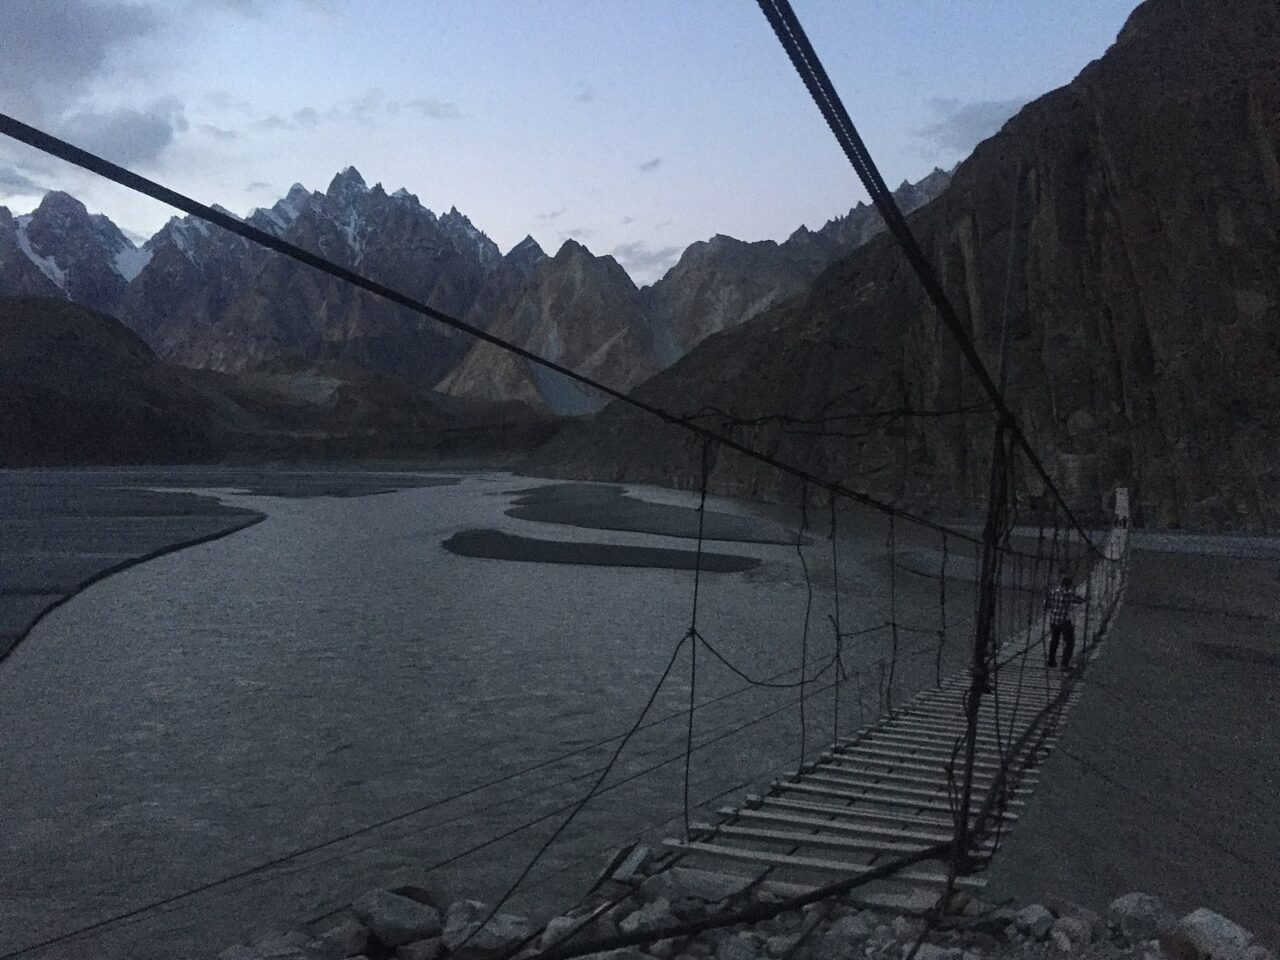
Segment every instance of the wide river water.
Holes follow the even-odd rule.
[[[424,881],[455,897],[500,895],[591,784],[638,715],[690,625],[694,573],[687,569],[540,563],[456,555],[441,543],[475,528],[571,543],[602,543],[689,550],[693,541],[655,533],[612,531],[507,516],[518,492],[548,482],[499,474],[452,474],[459,482],[355,498],[255,496],[221,490],[223,502],[263,513],[267,519],[240,532],[148,561],[98,582],[46,616],[0,667],[0,955],[176,896],[171,902],[30,955],[45,957],[209,957],[235,942],[322,917],[372,887]],[[708,550],[760,560],[752,570],[701,574],[697,623],[706,639],[746,674],[792,682],[799,676],[805,615],[812,586],[807,653],[811,675],[832,658],[834,615],[829,515],[819,510],[804,549],[809,581],[783,516],[757,521],[778,543],[714,541]],[[512,900],[513,908],[548,916],[582,895],[613,850],[628,840],[681,835],[690,674],[686,645],[647,715],[650,722],[627,745],[602,788],[534,869]],[[800,763],[801,720],[797,689],[750,687],[702,650],[699,657],[689,794],[694,816],[705,817]],[[884,623],[895,594],[902,655],[894,674],[897,697],[934,679],[938,580],[891,566],[883,519],[852,515],[841,519],[839,571],[842,626],[850,632]],[[890,633],[881,629],[846,641],[847,668],[837,720],[829,669],[811,686],[805,708],[806,756],[876,712],[885,684],[877,662],[890,651]],[[963,660],[972,589],[952,583],[947,670]],[[631,486],[636,500],[688,509],[698,504],[694,495]],[[751,518],[745,505],[711,498],[709,509]],[[932,541],[898,530],[898,549],[927,548]]]

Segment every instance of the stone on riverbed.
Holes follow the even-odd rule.
[[[452,955],[463,960],[486,960],[503,955],[528,937],[532,931],[526,918],[511,914],[497,914],[480,929],[480,923],[488,916],[489,908],[481,901],[465,900],[456,902],[448,908],[444,921],[443,942]]]
[[[799,933],[792,934],[779,934],[768,938],[765,943],[765,949],[768,956],[777,960],[785,955],[795,944],[799,939]]]
[[[1175,915],[1157,898],[1146,893],[1134,892],[1119,897],[1111,903],[1108,912],[1111,922],[1118,926],[1121,932],[1128,941],[1135,943],[1152,939],[1171,930],[1176,921]]]
[[[666,898],[659,898],[630,913],[618,922],[618,929],[623,934],[631,934],[641,930],[649,930],[673,923],[673,918],[671,914],[671,904]]]
[[[324,957],[345,958],[363,953],[369,948],[370,932],[364,925],[354,918],[348,918],[323,932],[317,940]]]
[[[814,956],[819,960],[842,960],[862,953],[861,945],[872,933],[871,923],[861,914],[846,915],[834,922],[821,938],[814,951]]]
[[[442,925],[439,911],[430,906],[388,890],[371,890],[352,904],[352,909],[356,916],[373,934],[376,939],[386,947],[393,948],[437,936],[441,933]]]
[[[1091,942],[1093,935],[1092,925],[1086,920],[1080,917],[1063,916],[1053,922],[1050,932],[1051,936],[1064,952],[1073,946],[1084,945]],[[1061,946],[1064,939],[1068,946]]]
[[[1037,940],[1042,939],[1048,935],[1054,921],[1053,914],[1041,904],[1032,904],[1019,911],[1014,918],[1014,923],[1019,930]]]
[[[583,922],[581,918],[577,918],[570,916],[557,916],[547,922],[537,942],[538,950],[546,950],[558,943],[569,935]]]
[[[1254,939],[1251,932],[1223,916],[1205,908],[1200,908],[1183,917],[1177,923],[1173,932],[1191,943],[1201,955],[1216,960],[1244,960],[1245,954]]]

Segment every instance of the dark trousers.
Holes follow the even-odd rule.
[[[1052,665],[1057,659],[1057,653],[1060,637],[1063,642],[1063,655],[1062,662],[1065,667],[1070,665],[1075,643],[1074,624],[1070,621],[1051,624],[1051,635],[1049,649],[1049,660]]]

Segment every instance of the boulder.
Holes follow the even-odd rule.
[[[1174,933],[1185,938],[1197,948],[1201,955],[1216,960],[1244,960],[1246,952],[1253,942],[1252,933],[1234,922],[1206,908],[1200,908],[1183,917],[1177,922]]]
[[[655,941],[647,946],[646,952],[652,956],[660,959],[658,960],[672,960],[678,951],[678,947],[679,941],[674,937]]]
[[[561,941],[577,928],[582,921],[571,916],[557,916],[548,921],[539,937],[537,944],[539,950],[546,950]]]
[[[1109,905],[1108,914],[1110,921],[1118,927],[1126,939],[1132,943],[1149,940],[1172,929],[1176,921],[1172,912],[1156,897],[1140,892],[1134,892],[1119,897]]]
[[[957,948],[949,948],[929,943],[922,943],[916,954],[916,960],[962,960],[963,951]],[[911,947],[907,946],[904,950],[909,951]]]
[[[799,933],[793,934],[779,934],[768,938],[765,943],[765,951],[768,956],[777,960],[785,955],[795,944],[799,939]]]
[[[525,918],[512,914],[497,914],[481,929],[480,925],[490,911],[481,901],[467,900],[454,903],[447,910],[444,923],[443,941],[449,952],[462,960],[484,960],[500,956],[515,947],[531,935],[530,925]]]
[[[631,934],[641,930],[648,930],[671,924],[674,920],[671,911],[671,904],[666,898],[658,898],[630,913],[618,922],[618,929],[623,934]]]
[[[903,916],[893,918],[892,925],[893,935],[900,944],[914,944],[924,933],[926,926],[923,920],[914,919]]]
[[[323,954],[328,957],[345,958],[365,952],[369,948],[370,930],[352,916],[324,931],[318,939]]]
[[[863,945],[872,932],[872,926],[866,917],[860,914],[851,914],[836,920],[821,937],[814,950],[814,955],[817,960],[839,960],[861,954]]]
[[[1053,921],[1050,932],[1056,944],[1062,937],[1071,945],[1082,945],[1090,943],[1093,938],[1093,929],[1091,924],[1083,918],[1070,916],[1065,916]]]
[[[1038,940],[1044,938],[1048,935],[1054,921],[1053,914],[1046,908],[1039,904],[1032,904],[1018,911],[1014,918],[1014,923],[1018,930],[1031,937]]]
[[[365,894],[352,904],[352,909],[359,921],[370,930],[375,938],[385,946],[392,948],[438,936],[442,930],[440,912],[433,907],[387,890],[374,890]]]

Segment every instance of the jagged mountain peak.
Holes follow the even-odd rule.
[[[87,209],[81,201],[66,192],[56,190],[47,192],[32,215],[36,217],[72,217],[88,221],[89,217]]]
[[[558,260],[567,260],[574,257],[585,255],[588,257],[593,257],[590,250],[582,243],[572,238],[568,238],[562,244],[555,254],[553,259]]]
[[[331,182],[325,194],[331,199],[338,200],[346,199],[366,193],[369,189],[362,175],[354,166],[348,166],[338,173]]]
[[[511,248],[505,256],[507,261],[536,262],[546,258],[545,251],[531,235],[527,235],[521,241]]]

